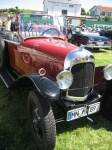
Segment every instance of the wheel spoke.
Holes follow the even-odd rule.
[[[32,120],[33,124],[37,137],[40,143],[41,141],[42,143],[42,131],[41,122],[41,118],[40,118],[38,109],[35,105],[35,107],[33,107],[32,112]]]
[[[46,100],[43,96],[38,93],[36,89],[33,89],[35,90],[29,92],[27,106],[28,111],[29,123],[34,139],[38,149],[45,150],[53,150],[55,146],[56,140],[56,128],[55,121],[52,109],[50,104],[48,100]]]

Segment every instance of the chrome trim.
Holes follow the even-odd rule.
[[[65,71],[61,71],[56,77],[56,80],[58,81],[56,81],[59,87],[59,88],[64,90],[69,88],[71,85],[73,81],[73,75],[70,71],[64,70]],[[69,73],[69,79],[67,76]],[[66,75],[66,79],[65,77]],[[65,73],[66,73],[66,74],[65,75]],[[60,79],[60,77],[61,77],[61,78]]]
[[[71,100],[74,101],[83,101],[87,99],[87,97],[93,92],[92,90],[89,94],[83,97],[77,97],[69,96],[67,91],[66,95],[66,98]]]
[[[76,65],[77,64],[86,62],[90,62],[94,63],[95,61],[94,55],[89,51],[84,48],[84,45],[81,45],[81,47],[77,49],[73,50],[67,54],[66,58],[65,56],[64,66],[64,70],[72,71],[71,70],[72,66]]]
[[[111,48],[111,45],[100,46],[90,45],[85,45],[85,47],[90,48]]]
[[[104,71],[103,69],[104,74],[104,78],[107,80],[112,80],[112,64],[108,64],[110,65],[105,66]]]
[[[72,51],[69,53],[68,54],[65,59],[64,66],[64,70],[72,71],[71,70],[71,68],[75,65],[81,63],[92,62],[93,64],[95,63],[95,59],[92,53],[84,48],[84,45],[81,45],[80,48],[77,49]],[[69,96],[68,94],[68,90],[66,93],[66,98],[74,101],[82,101],[86,100],[86,99],[88,95],[87,95],[83,97],[77,97]],[[94,84],[94,80],[93,78],[93,82]],[[93,91],[93,86],[92,89]]]

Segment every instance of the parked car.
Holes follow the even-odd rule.
[[[82,27],[74,27],[76,28],[72,28],[72,38],[68,41],[76,45],[80,46],[82,43],[87,49],[90,48],[96,49],[105,48],[109,48],[110,50],[111,46],[111,39],[107,37],[103,36],[99,36],[101,35],[98,33],[86,31],[84,31]]]
[[[102,30],[98,33],[102,36],[104,36],[110,38],[112,41],[112,30]]]
[[[7,31],[0,31],[0,75],[1,79],[9,90],[17,90],[22,88],[29,87],[30,90],[28,94],[27,108],[30,128],[36,144],[39,150],[53,150],[55,146],[56,142],[56,123],[64,121],[69,122],[77,119],[83,117],[87,117],[87,119],[92,120],[90,115],[95,113],[101,111],[104,116],[112,121],[112,64],[105,66],[95,68],[95,59],[92,53],[84,48],[84,46],[79,47],[75,45],[68,42],[67,39],[60,36],[46,36],[48,30],[52,30],[52,28],[45,30],[43,34],[39,35],[33,34],[25,38],[22,33],[20,26],[20,22],[24,19],[30,19],[30,17],[25,17],[28,15],[20,13],[17,18],[18,26],[18,33]],[[47,14],[47,19],[44,17],[40,20],[44,22],[50,18],[55,19],[55,26],[57,18],[59,23],[58,16],[54,16],[54,18]],[[39,19],[35,16],[32,20]],[[62,19],[61,24],[62,26]]]

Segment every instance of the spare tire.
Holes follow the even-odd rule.
[[[10,33],[6,34],[5,38],[8,40],[13,41],[13,36],[12,32],[8,32]]]
[[[8,55],[8,51],[5,45],[5,43],[2,37],[0,35],[0,68],[3,68],[1,69],[8,67],[9,61]]]

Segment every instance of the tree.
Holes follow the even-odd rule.
[[[81,15],[86,15],[86,12],[84,8],[81,8]]]
[[[7,9],[3,9],[3,12],[7,12],[9,10]]]
[[[15,7],[16,12],[20,11],[19,10],[18,6]]]
[[[90,16],[89,12],[87,12],[86,15],[89,16]]]
[[[13,8],[9,8],[9,12],[15,12],[15,9]]]
[[[98,21],[102,21],[100,16],[99,15]]]
[[[111,21],[111,17],[109,16],[105,16],[105,21]]]

